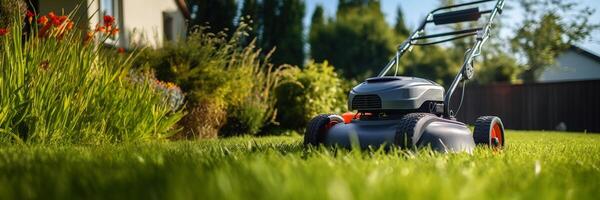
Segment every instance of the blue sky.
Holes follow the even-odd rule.
[[[406,22],[409,27],[415,27],[429,11],[439,6],[439,0],[380,0],[382,9],[386,17],[386,21],[390,24],[395,24],[396,10],[399,5],[402,7],[405,17]],[[338,0],[306,0],[306,13],[304,21],[305,27],[309,28],[310,18],[314,11],[315,7],[319,4],[323,6],[327,15],[334,16],[337,6]],[[503,30],[504,38],[508,37],[510,34],[510,27],[513,26],[521,20],[522,13],[517,9],[512,9],[502,15],[500,19],[508,26]],[[593,33],[591,38],[578,45],[600,56],[600,30]],[[587,6],[596,9],[596,13],[591,18],[593,23],[600,24],[600,5],[599,0],[575,0],[580,6]],[[507,0],[505,4],[509,7],[515,0]],[[519,5],[514,5],[515,7]]]

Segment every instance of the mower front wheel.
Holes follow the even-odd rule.
[[[435,117],[435,115],[428,113],[410,113],[403,116],[397,129],[395,135],[395,143],[399,148],[404,149],[409,149],[413,147],[417,141],[413,141],[414,134],[417,132],[421,132],[422,126],[418,123],[423,121],[424,118],[429,117]]]
[[[475,127],[473,136],[474,138],[475,144],[480,145],[485,145],[494,148],[503,148],[505,144],[504,127],[500,118],[495,116],[482,116],[477,119],[475,123]]]
[[[304,145],[307,146],[311,145],[312,146],[317,146],[323,143],[328,130],[336,124],[341,123],[345,123],[342,117],[338,115],[328,114],[320,114],[315,117],[309,121],[304,136]]]

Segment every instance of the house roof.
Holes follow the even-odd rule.
[[[570,50],[574,51],[574,52],[586,57],[587,57],[595,61],[596,62],[600,63],[600,56],[593,53],[587,50],[575,45],[572,45],[570,48]]]

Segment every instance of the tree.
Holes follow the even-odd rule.
[[[404,16],[404,14],[401,7],[399,5],[397,9],[396,23],[394,27],[394,31],[400,36],[404,36],[401,38],[405,38],[409,36],[410,32],[405,23]]]
[[[192,10],[192,18],[189,25],[193,28],[196,26],[208,26],[211,28],[208,30],[214,33],[224,31],[227,33],[232,33],[234,30],[234,20],[237,14],[238,6],[236,0],[187,0],[188,6]]]
[[[325,20],[323,7],[321,5],[317,5],[315,9],[311,18],[311,24],[310,26],[308,42],[311,47],[311,57],[314,58],[315,56],[313,52],[317,49],[313,49],[312,44],[316,44],[318,42],[319,36],[324,37],[324,35],[319,35],[321,34],[325,34],[323,30],[325,26],[326,21]]]
[[[517,82],[519,79],[518,75],[522,72],[521,68],[514,55],[510,54],[508,50],[510,49],[506,42],[506,38],[495,38],[500,36],[500,30],[504,27],[501,20],[494,21],[493,29],[491,29],[490,37],[485,44],[484,48],[482,49],[482,53],[475,63],[475,79],[474,81],[480,84],[501,83],[510,83]]]
[[[411,51],[406,53],[400,63],[401,66],[405,66],[402,75],[419,77],[429,79],[446,86],[450,84],[460,69],[464,56],[464,52],[467,47],[467,40],[458,41],[456,40],[452,42],[452,46],[443,45],[421,46],[414,47]],[[449,5],[453,4],[453,1],[442,0],[441,5]],[[453,25],[452,29],[462,29],[462,25]],[[422,35],[434,34],[440,32],[428,33],[429,29]],[[440,39],[432,39],[432,41],[438,40]],[[402,38],[407,36],[398,36]]]
[[[589,8],[576,9],[577,4],[568,2],[552,0],[522,0],[521,5],[526,15],[524,20],[516,30],[516,34],[511,42],[512,50],[525,58],[526,62],[522,76],[523,81],[528,82],[532,82],[536,81],[544,70],[549,67],[554,65],[556,57],[566,50],[573,44],[583,40],[589,36],[594,29],[598,28],[598,25],[593,24],[588,20],[594,11]]]
[[[405,57],[402,63],[406,68],[404,73],[408,75],[426,78],[433,80],[444,85],[449,85],[459,71],[465,59],[465,52],[473,46],[475,41],[473,36],[452,41],[451,45],[437,46],[428,46],[421,48],[414,48],[412,52]],[[505,49],[497,39],[489,39],[483,48],[484,51],[474,64],[476,73],[474,81],[481,84],[500,82],[510,82],[515,81],[517,75],[520,71],[517,63],[515,59],[509,55],[505,53]],[[451,25],[452,29],[457,31],[477,27],[477,23],[470,22],[468,23],[458,23]],[[500,35],[499,31],[502,24],[496,21],[492,30],[492,36]],[[441,0],[440,4],[445,6],[454,4],[454,0]]]
[[[401,74],[405,76],[411,76],[429,79],[446,86],[449,85],[458,71],[460,66],[460,61],[453,59],[449,51],[448,47],[444,47],[436,45],[431,46],[416,47],[410,52],[409,52],[401,59],[400,66],[405,66]]]
[[[272,58],[272,62],[276,64],[283,64],[285,63],[300,66],[302,66],[305,58],[304,55],[304,47],[303,24],[302,22],[304,15],[305,6],[302,0],[284,0],[282,3],[277,16],[277,25],[275,26],[278,30],[276,35],[271,35],[270,39],[277,39],[273,44],[277,49]]]
[[[311,55],[318,63],[328,59],[346,78],[356,79],[374,75],[374,71],[382,68],[387,62],[394,52],[395,48],[394,30],[386,23],[378,1],[374,0],[340,0],[335,20],[329,20],[327,23],[311,26],[310,37]],[[313,17],[313,21],[325,21],[320,19],[323,15],[316,12],[323,12],[316,9]]]
[[[258,36],[258,31],[262,29],[261,28],[262,22],[261,23],[262,18],[260,16],[261,4],[256,0],[244,0],[243,5],[241,12],[241,17],[240,21],[243,21],[250,24],[251,29],[248,34],[250,34],[246,37],[251,39],[249,40],[257,39],[259,35]],[[245,40],[246,44],[250,42]]]
[[[520,72],[520,68],[515,58],[508,54],[503,52],[499,52],[498,54],[491,54],[484,53],[483,61],[479,64],[476,64],[475,77],[475,81],[480,84],[499,83],[509,83],[514,82],[518,79],[518,75]]]
[[[244,0],[242,6],[240,14],[240,22],[250,23],[251,29],[246,37],[240,42],[248,44],[255,39],[257,46],[267,52],[275,48],[276,50],[271,57],[271,62],[276,65],[287,64],[297,65],[301,66],[303,64],[305,57],[304,49],[303,20],[305,9],[304,1],[300,0]],[[192,11],[192,17],[191,26],[210,26],[209,31],[214,33],[222,31],[230,35],[235,30],[235,18],[238,12],[238,5],[236,0],[189,0],[188,3]]]
[[[275,48],[276,49],[271,58],[272,63],[277,65],[284,64],[289,64],[301,66],[305,58],[304,47],[303,24],[302,22],[304,15],[305,6],[303,0],[265,0],[261,1],[253,0],[245,0],[242,8],[241,15],[243,18],[249,17],[252,22],[252,30],[249,34],[249,38],[256,38],[258,46],[267,51]]]

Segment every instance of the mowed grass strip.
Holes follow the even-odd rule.
[[[0,199],[181,199],[199,198],[206,199],[597,199],[600,194],[600,135],[550,132],[532,132],[510,131],[507,135],[508,146],[502,153],[479,147],[472,155],[462,154],[440,154],[425,150],[414,152],[353,151],[324,149],[303,150],[300,137],[233,138],[216,140],[92,146],[0,146]]]

